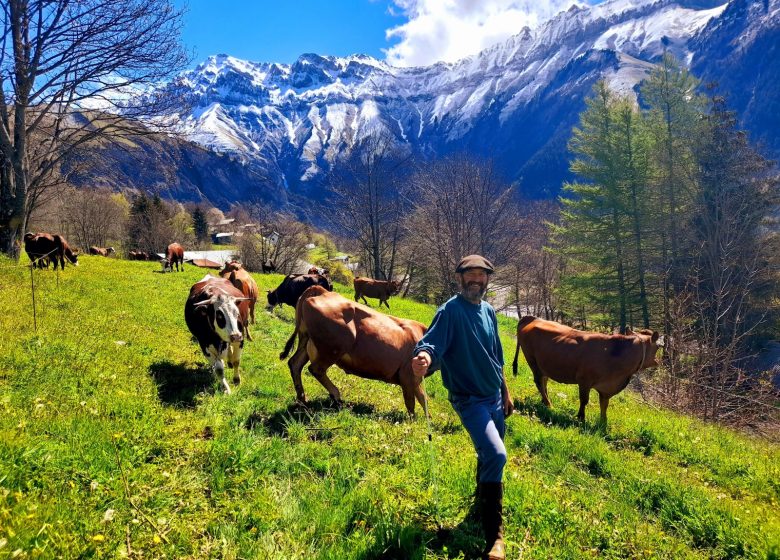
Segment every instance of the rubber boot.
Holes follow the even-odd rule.
[[[479,490],[480,499],[482,507],[482,522],[486,540],[486,546],[484,552],[484,558],[491,560],[505,560],[505,545],[503,539],[503,483],[481,483]]]

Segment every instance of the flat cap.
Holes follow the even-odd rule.
[[[476,268],[483,268],[488,274],[492,274],[494,270],[492,263],[481,255],[473,254],[462,258],[456,268],[455,272],[462,273],[469,269]]]

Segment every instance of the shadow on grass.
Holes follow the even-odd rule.
[[[196,403],[195,397],[202,392],[213,393],[213,376],[210,369],[195,365],[189,364],[174,363],[169,361],[160,361],[149,365],[149,373],[157,385],[159,400],[167,405],[186,408],[194,408]]]
[[[377,412],[374,406],[366,403],[343,401],[339,403],[334,402],[330,397],[320,397],[303,404],[296,401],[284,408],[269,415],[260,411],[256,411],[250,414],[244,426],[251,431],[259,427],[264,428],[269,435],[277,435],[281,437],[287,437],[290,423],[295,422],[308,426],[313,423],[318,415],[329,414],[337,414],[344,409],[356,416],[365,417],[394,424],[409,421],[409,416],[403,411]]]
[[[579,421],[571,414],[559,411],[554,408],[547,408],[538,397],[527,397],[523,399],[515,399],[515,412],[518,413],[537,417],[543,424],[551,424],[563,428],[567,428],[579,425]]]
[[[403,525],[383,532],[378,530],[375,534],[382,535],[369,550],[356,557],[362,560],[386,560],[402,558],[415,559],[423,559],[429,557],[433,552],[437,557],[475,559],[481,559],[484,539],[480,522],[478,506],[475,500],[464,519],[455,527],[422,527],[418,525]]]
[[[557,426],[563,428],[577,427],[583,432],[591,434],[600,435],[606,437],[608,433],[606,426],[599,421],[601,420],[588,421],[586,415],[586,421],[583,423],[578,420],[575,415],[552,408],[546,407],[539,398],[531,397],[527,397],[522,400],[518,399],[514,401],[516,413],[537,417],[544,424]]]

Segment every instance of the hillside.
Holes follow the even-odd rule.
[[[223,395],[183,322],[183,306],[189,287],[206,273],[189,265],[184,273],[158,274],[159,264],[83,256],[77,269],[35,272],[38,331],[33,330],[29,269],[0,259],[0,445],[0,557],[330,558],[474,558],[481,543],[478,526],[469,515],[475,460],[468,437],[447,401],[438,374],[426,380],[432,415],[433,445],[428,444],[426,419],[406,420],[400,388],[331,372],[348,406],[340,410],[329,407],[325,390],[310,376],[303,378],[312,409],[297,408],[288,369],[277,357],[292,328],[292,310],[260,310],[243,358],[243,385],[230,396]],[[780,447],[644,404],[630,391],[612,399],[608,431],[596,429],[597,407],[590,405],[585,426],[575,423],[576,393],[571,386],[550,384],[555,410],[544,410],[527,369],[508,381],[519,411],[508,421],[506,487],[508,558],[780,558]],[[429,323],[434,308],[393,297],[392,313]],[[504,319],[501,324],[507,364],[514,354],[514,320]],[[277,285],[281,275],[255,275],[262,292]]]

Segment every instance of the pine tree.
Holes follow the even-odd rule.
[[[199,244],[203,244],[209,242],[209,227],[205,212],[198,206],[192,211],[192,218],[194,233],[196,240]]]
[[[571,164],[571,170],[586,182],[575,182],[564,185],[565,196],[561,198],[562,208],[560,225],[552,226],[556,245],[563,255],[572,262],[574,273],[564,279],[564,291],[569,290],[568,299],[579,299],[576,293],[587,289],[596,305],[609,312],[618,307],[617,319],[621,332],[625,332],[628,319],[629,299],[627,277],[627,232],[631,231],[627,212],[624,179],[621,175],[621,149],[616,141],[617,129],[615,110],[616,99],[603,80],[594,86],[594,96],[586,101],[587,107],[580,117],[580,126],[574,129],[569,148],[577,157]]]
[[[669,302],[674,291],[679,290],[684,277],[679,244],[685,235],[691,213],[691,206],[696,197],[695,164],[692,149],[699,132],[704,103],[702,98],[696,91],[700,82],[680,65],[671,54],[665,53],[661,61],[640,90],[642,99],[647,106],[648,131],[651,138],[657,188],[651,199],[652,221],[656,226],[653,235],[656,251],[649,255],[654,261],[650,266],[659,272],[661,280],[661,298],[663,310],[665,332],[671,332],[671,322]],[[668,347],[665,357],[670,357],[674,351]]]

